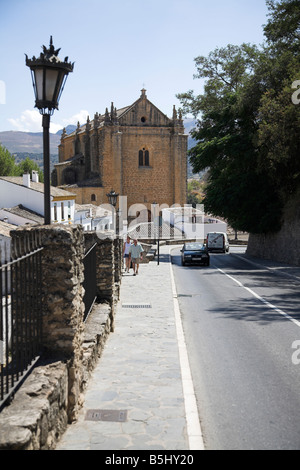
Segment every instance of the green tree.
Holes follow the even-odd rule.
[[[278,2],[271,0],[267,0],[266,2],[268,6],[270,19],[264,29],[265,36],[270,44],[281,52],[282,48],[286,46],[295,53],[298,54],[299,50],[298,48],[300,40],[300,11],[299,0],[282,0]]]
[[[14,158],[5,147],[0,144],[0,175],[3,176],[12,176],[16,175],[16,169],[15,160]]]
[[[192,180],[188,182],[188,191],[195,191],[200,190],[202,185],[201,186],[201,182],[194,179],[192,179]]]
[[[188,192],[187,199],[187,204],[193,205],[191,206],[195,208],[196,208],[197,204],[201,204],[201,201],[197,195],[198,194],[196,194],[192,192]]]
[[[288,193],[300,183],[298,165],[299,146],[297,137],[299,122],[296,115],[296,107],[292,108],[290,87],[290,98],[288,102],[288,90],[296,70],[299,71],[299,52],[295,54],[295,44],[298,40],[297,22],[292,22],[295,34],[291,35],[285,17],[280,16],[280,12],[288,10],[293,19],[299,16],[299,2],[287,0],[276,3],[269,0],[270,19],[265,28],[267,43],[262,49],[246,44],[235,46],[231,45],[211,52],[207,58],[199,57],[195,59],[197,70],[196,78],[206,78],[203,95],[195,96],[191,90],[177,96],[181,101],[184,112],[191,112],[198,117],[197,127],[193,134],[198,144],[189,151],[194,173],[209,168],[209,175],[204,202],[206,210],[216,215],[226,218],[230,224],[240,230],[256,233],[279,229],[283,205]]]
[[[274,185],[280,183],[281,200],[286,201],[297,189],[300,185],[300,142],[299,138],[300,132],[300,108],[292,102],[292,84],[300,78],[300,6],[299,1],[291,0],[283,0],[276,2],[269,0],[267,2],[270,12],[270,19],[264,30],[268,45],[268,63],[269,75],[265,74],[268,78],[268,90],[262,96],[258,116],[259,120],[258,143],[260,147],[260,155],[259,166],[268,170]]]
[[[300,109],[291,102],[291,77],[285,81],[281,91],[277,93],[272,89],[262,96],[259,112],[260,123],[258,133],[258,143],[260,147],[259,162],[259,168],[268,172],[274,186],[279,183],[281,195],[284,200],[288,199],[290,195],[294,193],[300,185],[300,113]]]
[[[278,201],[268,182],[268,177],[261,167],[259,175],[257,168],[257,150],[255,144],[258,127],[256,119],[257,108],[260,100],[259,88],[255,91],[249,85],[255,72],[255,65],[261,54],[256,47],[244,43],[241,47],[230,45],[225,48],[217,49],[209,54],[208,58],[199,57],[196,59],[197,73],[196,78],[207,78],[203,95],[195,97],[190,93],[186,95],[178,95],[185,108],[201,114],[197,127],[193,134],[193,138],[197,140],[196,146],[190,150],[190,160],[196,173],[209,167],[209,174],[204,201],[205,209],[212,214],[226,218],[230,224],[240,230],[260,232],[271,226],[278,226],[278,219],[280,215]]]
[[[33,174],[32,173],[32,171],[37,171],[39,175],[39,181],[43,183],[44,179],[43,173],[40,169],[37,163],[33,162],[29,157],[26,157],[26,159],[19,163],[16,168],[16,173],[20,176],[21,176],[25,173]]]
[[[202,204],[203,196],[202,197],[203,188],[205,183],[196,180],[192,180],[188,182],[187,189],[187,203],[192,205],[194,207],[198,206],[196,205],[198,204]]]

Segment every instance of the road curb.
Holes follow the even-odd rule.
[[[170,259],[170,272],[173,295],[174,309],[176,328],[179,351],[180,362],[182,381],[183,391],[185,406],[187,426],[187,431],[190,450],[205,450],[202,433],[193,383],[189,362],[183,328],[181,318],[179,303],[177,298],[177,294],[173,271],[171,259],[171,252],[177,247],[170,247],[169,253]]]

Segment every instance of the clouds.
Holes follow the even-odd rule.
[[[25,110],[19,118],[14,119],[9,117],[8,122],[12,125],[13,129],[13,130],[25,132],[41,132],[42,128],[42,121],[40,113],[36,110]]]
[[[24,110],[19,118],[9,118],[8,121],[12,127],[12,130],[24,132],[42,132],[42,117],[38,110]],[[61,122],[55,121],[55,116],[50,122],[50,132],[55,134],[58,131],[71,124],[76,125],[78,121],[82,124],[86,123],[89,112],[86,110],[81,110],[80,112],[70,117],[71,118],[63,119]]]
[[[86,123],[87,119],[88,115],[89,117],[89,112],[86,110],[81,110],[80,112],[74,115],[68,119],[64,119],[63,121],[64,123],[63,127],[64,127],[71,124],[76,125],[77,125],[78,122],[82,125]]]

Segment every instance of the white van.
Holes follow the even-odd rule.
[[[229,244],[227,234],[222,232],[212,232],[207,234],[207,245],[208,251],[212,252],[213,251],[223,252],[224,253],[229,252]]]

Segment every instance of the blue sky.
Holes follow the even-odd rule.
[[[92,120],[96,111],[103,114],[113,101],[117,109],[129,105],[139,98],[141,88],[146,87],[148,98],[167,115],[171,117],[173,105],[180,106],[175,94],[192,89],[201,93],[201,81],[192,79],[195,72],[194,58],[200,55],[206,55],[217,47],[246,42],[259,44],[263,42],[263,26],[267,21],[267,9],[265,0],[79,0],[0,0],[0,131],[14,130],[41,132],[41,117],[34,108],[34,98],[29,68],[25,66],[25,52],[29,57],[40,55],[42,45],[48,46],[51,34],[55,48],[62,48],[59,55],[63,60],[66,55],[70,61],[75,62],[74,71],[68,78],[60,103],[59,110],[54,113],[51,124],[51,133],[69,124],[85,123],[88,114]]]

